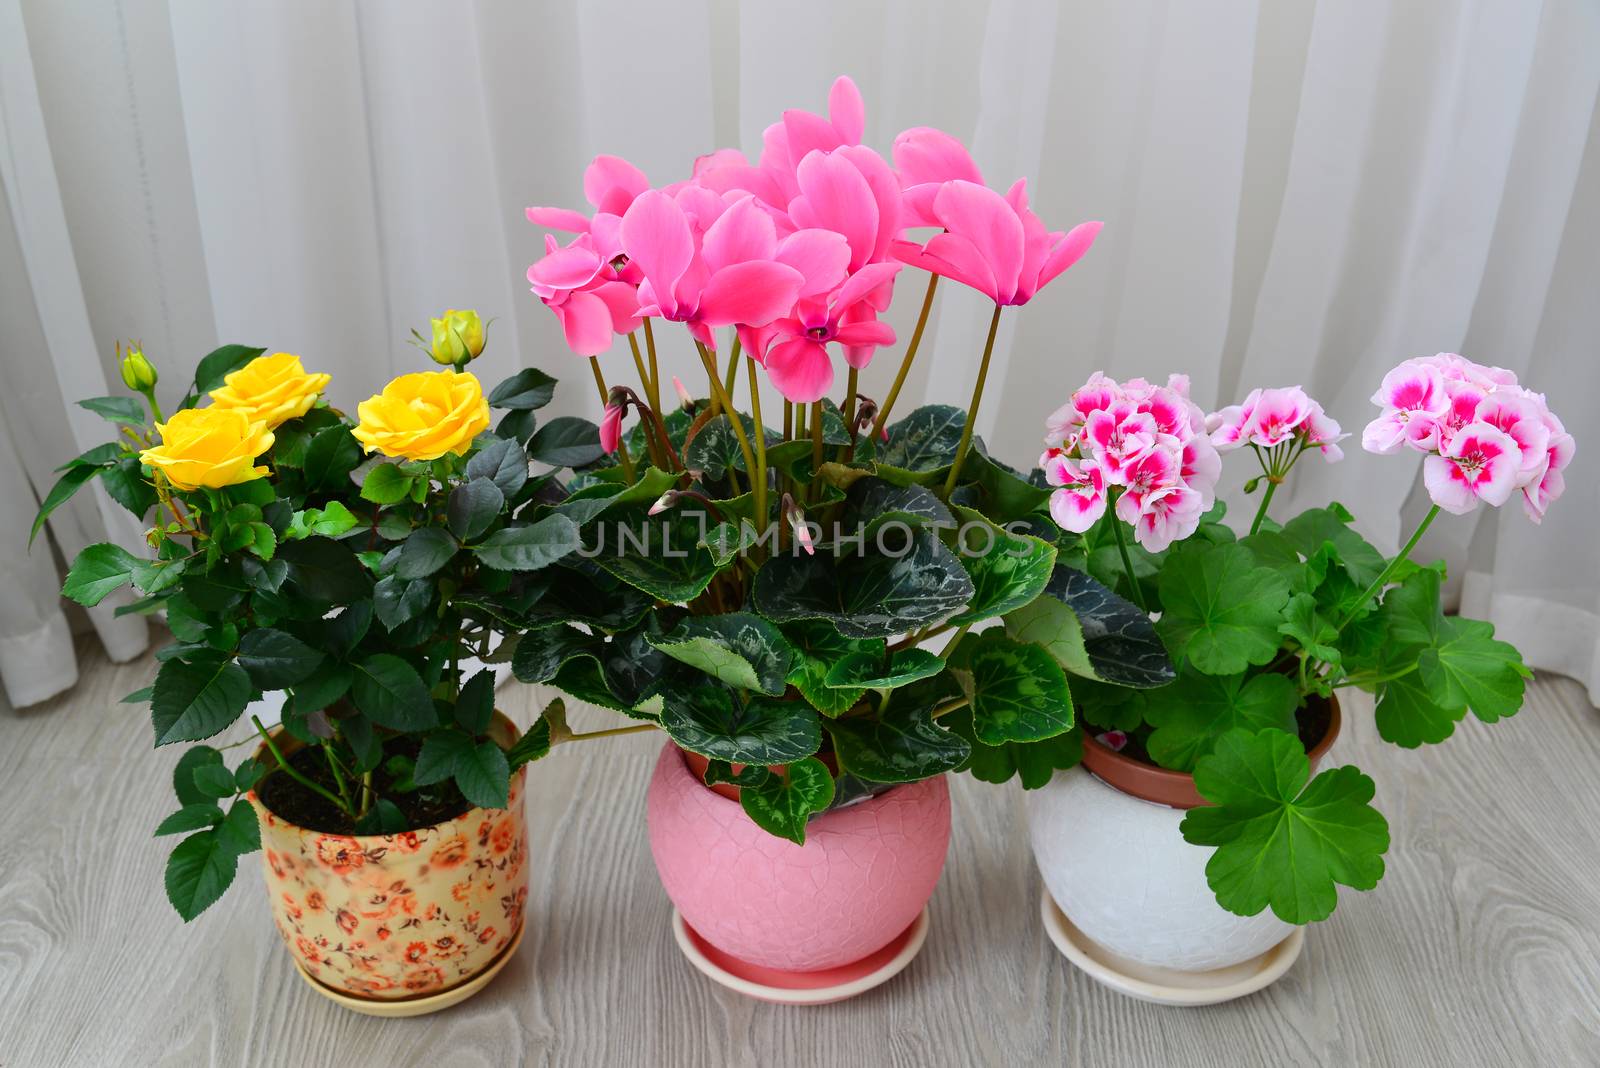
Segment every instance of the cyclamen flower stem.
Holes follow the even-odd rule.
[[[823,462],[823,411],[821,399],[812,403],[811,418],[811,435],[813,446],[813,478]]]
[[[570,732],[566,737],[562,739],[562,743],[632,734],[653,731],[661,729],[655,724],[651,723],[640,724],[585,732]]]
[[[660,377],[657,359],[657,353],[650,319],[647,317],[642,320],[648,356],[651,386],[650,394],[652,406],[659,410],[658,386]]]
[[[783,402],[783,435],[786,441],[792,440],[793,430],[793,404],[786,397]]]
[[[1407,542],[1400,551],[1354,604],[1337,626],[1336,633],[1341,632],[1355,617],[1362,607],[1368,604],[1385,586],[1393,574],[1408,557],[1441,509],[1436,503],[1430,509]]]
[[[916,325],[896,377],[874,424],[873,437],[880,435],[887,422],[889,414],[903,385],[921,342],[929,316],[937,284],[940,276],[932,273]]]
[[[767,505],[768,483],[764,425],[761,411],[760,392],[756,360],[748,355],[746,359],[753,418],[756,428],[756,464],[752,477],[758,529],[765,530],[767,522]]]
[[[1134,601],[1148,616],[1149,610],[1134,568],[1123,530],[1123,525],[1115,513],[1115,505],[1118,494],[1113,495],[1107,509],[1107,520],[1111,525],[1114,537],[1131,589]]]
[[[1267,485],[1257,512],[1249,529],[1249,534],[1253,535],[1258,532],[1267,515],[1269,506],[1280,480],[1269,475]]]
[[[660,407],[658,385],[647,371],[637,339],[633,332],[627,335],[635,366],[641,380],[641,384],[650,403],[652,408],[659,411]]]
[[[724,391],[730,396],[734,394],[737,384],[737,375],[741,345],[740,340],[736,337],[730,349],[730,356],[724,376]]]
[[[603,408],[609,404],[610,392],[599,365],[598,356],[590,356],[589,361],[595,382],[601,398]],[[635,480],[635,471],[628,451],[625,442],[618,438],[618,457],[624,473],[630,484]]]
[[[716,399],[728,416],[730,423],[741,449],[746,465],[746,469],[753,477],[756,470],[755,460],[741,419],[718,375],[712,355],[703,345],[696,341],[696,345]]]
[[[848,372],[846,400],[843,410],[843,418],[847,429],[855,423],[855,412],[857,400],[859,370],[851,366]]]
[[[955,460],[945,483],[943,496],[947,501],[956,485],[973,436],[975,420],[979,410],[1003,306],[996,304],[989,329],[979,370]]]

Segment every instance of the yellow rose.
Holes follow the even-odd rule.
[[[483,351],[485,344],[484,324],[476,311],[448,309],[442,318],[431,319],[432,331],[432,344],[429,352],[433,359],[440,364],[453,365],[475,358]]]
[[[377,450],[387,456],[415,460],[433,460],[447,453],[465,454],[475,437],[490,426],[489,408],[477,378],[469,373],[448,370],[407,374],[394,379],[381,392],[358,405],[359,424],[352,432],[368,453]]]
[[[162,444],[142,451],[141,460],[152,468],[162,472],[177,489],[219,488],[267,476],[268,468],[254,466],[255,459],[272,447],[274,436],[264,422],[251,420],[243,410],[211,407],[181,410],[165,423],[156,425]]]
[[[331,376],[327,374],[308,374],[304,370],[299,357],[288,353],[257,357],[242,368],[225,376],[225,385],[211,392],[213,407],[238,409],[255,421],[263,421],[270,430],[289,419],[301,417],[311,408],[320,392],[327,386]]]

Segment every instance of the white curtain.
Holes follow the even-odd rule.
[[[174,395],[193,360],[223,340],[287,349],[334,375],[333,400],[350,405],[419,359],[404,338],[446,305],[495,316],[484,379],[535,363],[565,379],[558,406],[594,414],[593,386],[522,279],[543,238],[522,216],[526,204],[582,205],[580,171],[596,152],[626,155],[660,183],[683,177],[693,156],[725,144],[758,151],[761,130],[788,106],[822,110],[834,75],[851,73],[868,99],[868,142],[885,151],[897,130],[935,124],[967,140],[992,185],[1028,175],[1033,204],[1056,229],[1093,217],[1108,225],[1090,256],[1004,324],[979,428],[995,452],[1025,466],[1037,455],[1042,418],[1095,367],[1119,377],[1187,371],[1202,405],[1234,400],[1253,385],[1300,383],[1357,433],[1382,372],[1403,357],[1447,350],[1512,368],[1549,396],[1580,443],[1567,494],[1537,530],[1516,509],[1441,522],[1430,548],[1449,557],[1467,609],[1492,617],[1537,665],[1577,676],[1600,695],[1600,496],[1587,469],[1600,429],[1591,399],[1600,394],[1600,8],[1591,0],[1276,0],[1272,2],[929,0],[614,0],[610,3],[0,0],[0,163],[8,212],[0,215],[1,489],[9,506],[0,541],[0,672],[14,704],[39,699],[73,681],[50,549],[22,550],[27,513],[55,464],[101,439],[101,428],[70,400],[110,391],[114,340],[141,337]],[[1391,549],[1418,512],[1416,459],[1351,452],[1345,463],[1299,471],[1285,510],[1335,496],[1357,511],[1368,536]],[[904,399],[965,403],[988,315],[980,298],[947,285]],[[61,553],[106,536],[137,540],[107,503],[86,501],[50,525]],[[113,656],[133,655],[145,638],[105,611],[96,616]],[[864,374],[864,391],[882,395],[898,361],[892,349]],[[922,283],[906,278],[893,319],[906,337]],[[668,364],[690,382],[690,350],[677,340]],[[629,362],[616,351],[602,363],[618,379]]]

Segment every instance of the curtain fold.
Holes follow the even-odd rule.
[[[417,363],[408,332],[448,305],[495,317],[480,374],[487,382],[532,363],[564,379],[556,406],[593,417],[600,407],[591,383],[522,279],[544,239],[522,216],[527,204],[581,205],[581,168],[597,152],[627,156],[659,184],[685,176],[693,156],[727,145],[758,153],[762,129],[789,106],[820,110],[836,74],[854,75],[868,100],[867,141],[885,152],[898,129],[933,124],[965,139],[994,187],[1026,175],[1031,203],[1057,229],[1096,217],[1107,226],[1093,253],[1025,308],[1005,314],[978,429],[995,453],[1025,467],[1038,455],[1042,421],[1091,370],[1156,378],[1184,370],[1202,406],[1234,402],[1252,386],[1300,383],[1358,436],[1382,372],[1404,357],[1449,350],[1513,369],[1550,398],[1580,443],[1567,494],[1537,530],[1515,508],[1437,522],[1426,547],[1448,558],[1465,609],[1490,617],[1538,665],[1578,676],[1600,697],[1600,493],[1585,472],[1600,420],[1583,401],[1600,391],[1600,118],[1600,8],[1586,0],[1414,2],[1105,3],[999,0],[933,6],[911,0],[439,3],[157,0],[141,4],[0,0],[0,170],[7,199],[0,223],[2,491],[18,503],[47,490],[53,466],[102,439],[102,428],[72,400],[113,391],[112,343],[137,336],[164,369],[163,397],[181,391],[180,372],[222,340],[292,351],[335,376],[330,399],[348,407]],[[56,559],[106,537],[136,547],[139,530],[101,495],[85,495],[50,523],[52,544],[24,554],[25,520],[9,515],[0,534],[0,675],[14,704],[70,686],[74,671]],[[1343,464],[1305,463],[1275,509],[1342,499],[1377,543],[1392,549],[1424,503],[1414,456],[1373,457],[1351,447]],[[947,283],[903,400],[965,403],[991,310],[980,297]],[[143,648],[143,622],[95,612],[100,638],[120,656]],[[925,281],[907,271],[890,321],[908,337]],[[672,331],[662,336],[665,371],[696,381],[693,350]],[[863,391],[882,396],[898,361],[892,348],[863,374]],[[1242,470],[1229,466],[1223,497],[1243,509]],[[625,379],[631,364],[622,348],[602,358],[609,377]]]

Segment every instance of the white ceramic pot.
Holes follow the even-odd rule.
[[[1218,906],[1204,870],[1214,850],[1186,843],[1179,829],[1186,809],[1202,802],[1189,776],[1137,763],[1086,738],[1085,764],[1057,774],[1046,787],[1026,793],[1031,845],[1045,885],[1062,912],[1083,935],[1111,953],[1138,964],[1187,972],[1212,971],[1256,958],[1288,937],[1294,929],[1267,910],[1252,917],[1239,917]],[[1314,765],[1338,734],[1339,716],[1335,702],[1326,738],[1310,752]],[[1165,805],[1141,798],[1137,793],[1174,802]],[[1091,766],[1122,787],[1113,786],[1091,771]]]

